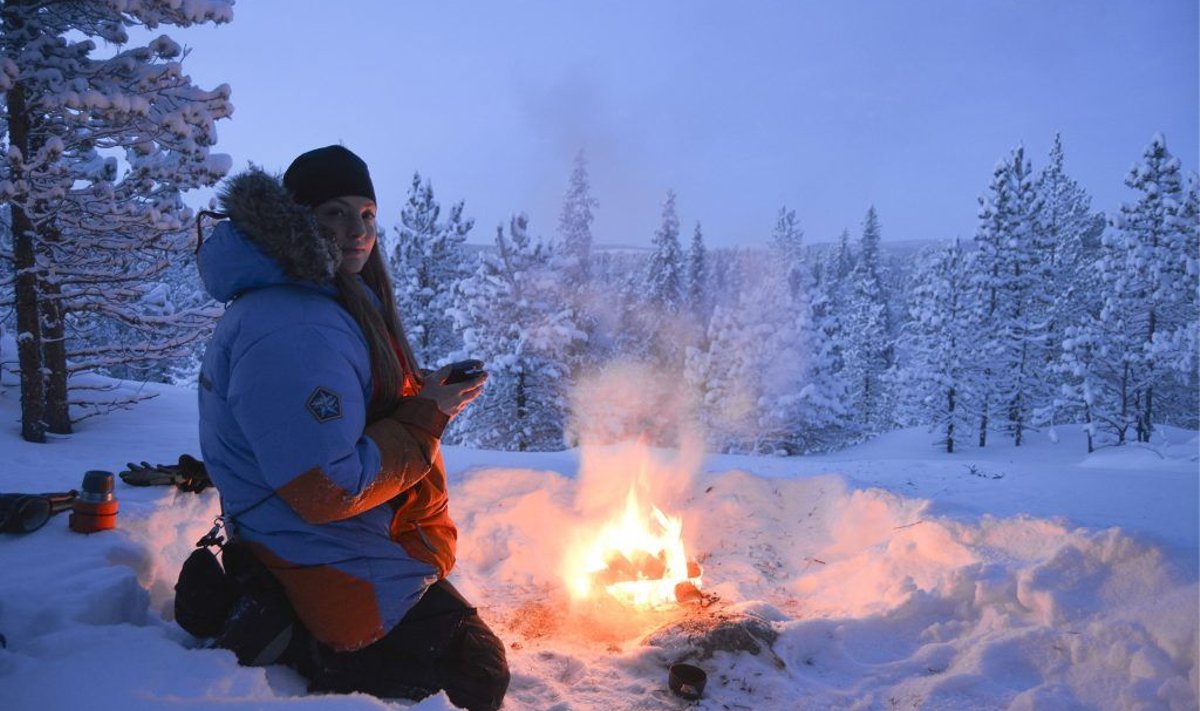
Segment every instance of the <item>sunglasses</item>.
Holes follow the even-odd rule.
[[[40,494],[0,494],[0,532],[9,533],[30,533],[44,526],[52,515],[70,509],[78,495],[77,489],[68,492]]]

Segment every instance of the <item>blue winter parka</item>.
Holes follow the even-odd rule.
[[[230,180],[221,199],[230,219],[218,224],[200,248],[199,265],[205,288],[214,299],[229,303],[204,354],[199,387],[200,441],[204,460],[236,532],[282,583],[300,618],[318,639],[343,652],[358,649],[384,636],[435,581],[453,566],[456,531],[446,509],[446,482],[438,441],[447,420],[430,400],[406,397],[394,415],[370,426],[366,417],[373,390],[369,350],[361,329],[339,301],[331,279],[341,253],[315,225],[308,210],[293,203],[276,178],[254,169]],[[405,499],[425,501],[428,509],[411,515],[405,511]]]

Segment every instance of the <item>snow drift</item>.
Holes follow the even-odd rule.
[[[1187,450],[1127,468],[1072,454],[1072,464],[1054,463],[1055,445],[1002,454],[1006,479],[948,479],[938,454],[912,455],[920,432],[907,432],[832,459],[713,457],[692,477],[657,481],[684,520],[684,538],[705,567],[705,589],[720,597],[711,607],[647,613],[572,606],[561,577],[561,561],[580,522],[588,520],[575,495],[588,484],[576,452],[517,454],[447,448],[455,513],[461,529],[460,562],[453,578],[508,644],[513,680],[506,709],[644,709],[684,707],[666,688],[666,665],[686,659],[708,671],[708,688],[695,709],[806,709],[1195,709],[1197,704],[1197,586],[1195,564],[1195,464]],[[0,629],[9,644],[0,654],[0,696],[11,709],[204,707],[453,708],[442,695],[420,703],[384,702],[363,695],[307,697],[301,678],[285,668],[242,668],[228,652],[204,648],[171,622],[172,588],[179,565],[219,511],[215,491],[195,495],[164,488],[135,489],[119,484],[118,530],[85,536],[70,532],[62,515],[34,534],[0,538]],[[86,423],[70,441],[38,446],[4,438],[5,490],[40,491],[71,488],[87,468],[119,469],[128,458],[166,461],[195,448],[192,394],[163,387],[162,396],[129,411]],[[1097,501],[1157,512],[1158,529],[1083,527]],[[1053,495],[1051,468],[1085,491],[1098,472],[1155,481],[1102,497]],[[1170,504],[1189,495],[1188,515],[1164,522]],[[922,471],[944,494],[913,496]],[[1058,507],[1057,517],[1017,513],[1041,492],[1037,510]],[[714,633],[750,619],[741,638]],[[7,390],[0,406],[12,412],[14,392]]]

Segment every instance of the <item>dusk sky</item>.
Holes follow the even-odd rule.
[[[361,155],[372,168],[383,226],[396,225],[413,171],[429,178],[443,206],[462,199],[477,224],[470,241],[483,244],[513,212],[528,212],[533,234],[553,237],[574,154],[585,150],[598,207],[592,231],[600,244],[648,245],[658,224],[665,192],[675,189],[684,243],[700,220],[709,246],[765,245],[780,205],[795,209],[810,242],[830,241],[846,227],[856,236],[868,205],[877,206],[885,240],[969,238],[975,231],[977,202],[996,163],[1021,142],[1039,169],[1057,132],[1063,133],[1067,171],[1093,195],[1093,209],[1112,210],[1133,196],[1122,179],[1157,131],[1189,172],[1197,170],[1200,89],[1196,0],[968,0],[717,2],[452,2],[241,0],[230,25],[187,30],[161,29],[193,50],[183,66],[200,87],[230,83],[235,114],[219,125],[218,152],[231,154],[236,171],[253,162],[280,173],[303,150],[340,142]]]

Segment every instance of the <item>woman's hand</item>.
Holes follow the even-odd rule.
[[[480,395],[487,378],[486,372],[472,380],[451,384],[444,383],[451,371],[451,366],[447,365],[434,372],[426,377],[418,397],[430,399],[435,402],[439,410],[451,418],[455,417],[471,402]]]

